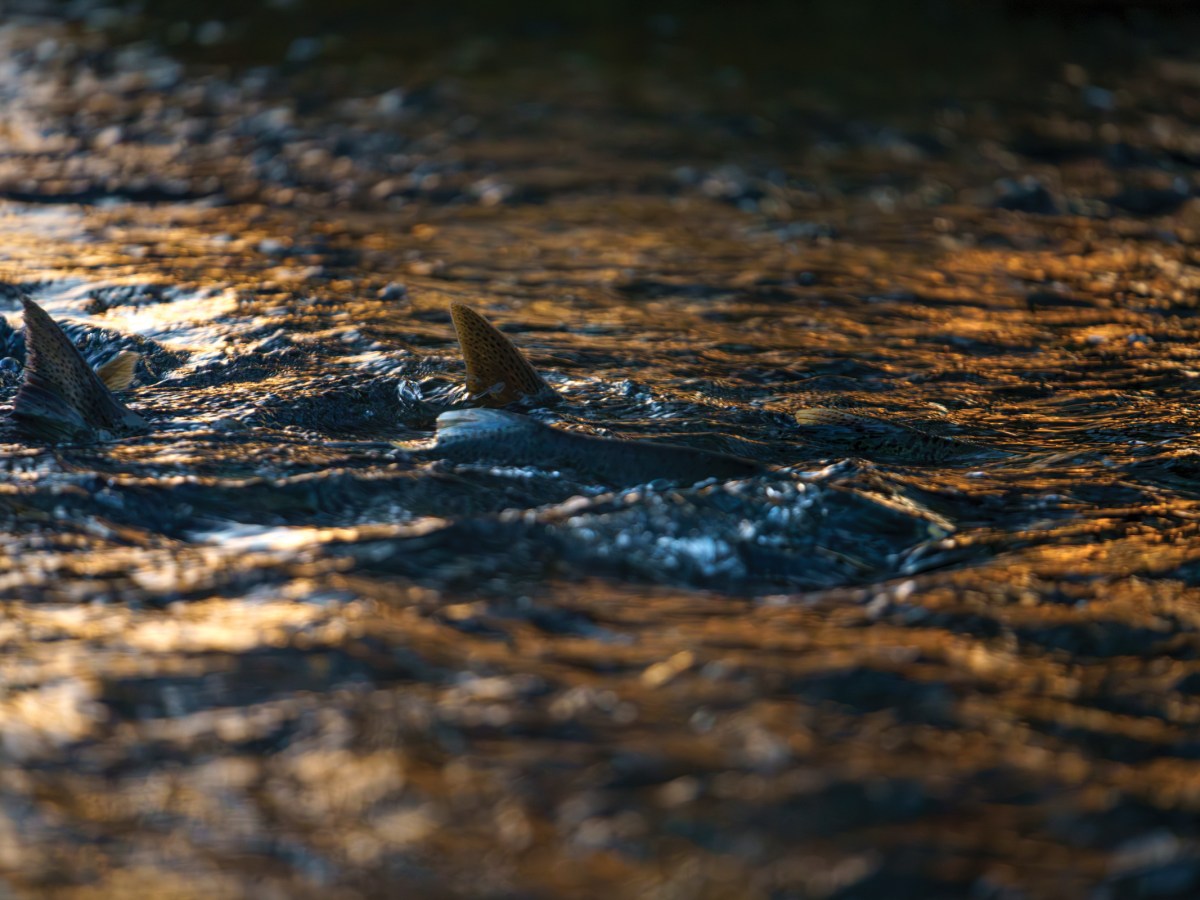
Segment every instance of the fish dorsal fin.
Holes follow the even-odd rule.
[[[23,382],[15,398],[12,415],[29,431],[39,437],[50,439],[83,439],[142,430],[148,426],[145,420],[119,402],[62,330],[40,306],[24,297],[27,358]]]
[[[453,322],[466,364],[467,373],[466,384],[467,390],[487,406],[500,407],[522,399],[549,401],[557,396],[553,389],[541,378],[511,341],[474,310],[462,304],[452,303],[450,309]]]
[[[96,368],[96,372],[103,384],[111,391],[123,391],[129,389],[134,378],[136,366],[140,359],[140,355],[132,351],[122,351],[111,359]]]

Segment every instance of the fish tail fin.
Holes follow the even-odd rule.
[[[796,422],[801,425],[812,426],[847,426],[860,425],[866,421],[865,417],[856,415],[839,409],[822,407],[808,407],[795,410],[793,416]]]
[[[54,440],[92,438],[107,434],[143,430],[146,426],[145,420],[119,402],[59,326],[42,308],[28,298],[23,298],[25,321],[27,356],[23,382],[15,398],[12,415],[32,436]]]
[[[467,370],[466,387],[471,394],[479,397],[487,406],[500,407],[523,398],[547,402],[558,396],[537,373],[513,343],[482,316],[466,305],[452,302],[450,309],[454,326],[463,354]]]
[[[123,391],[129,389],[134,378],[136,366],[140,359],[140,354],[132,351],[122,351],[111,359],[96,368],[96,373],[105,386],[111,391]]]

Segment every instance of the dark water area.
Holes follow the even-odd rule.
[[[422,6],[276,3],[12,4],[0,29],[0,406],[11,409],[25,359],[21,295],[42,305],[96,364],[125,349],[142,354],[126,403],[152,423],[148,433],[91,444],[0,447],[0,891],[13,897],[876,898],[1187,898],[1200,896],[1200,464],[1195,391],[1200,372],[1200,19],[1174,3],[764,3],[752,6],[490,4]],[[473,407],[448,307],[468,303],[515,341],[562,399],[522,410],[559,430],[729,452],[767,467],[750,477],[615,487],[578,470],[440,458],[432,439],[439,412]]]

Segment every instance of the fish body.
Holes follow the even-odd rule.
[[[26,361],[22,383],[15,398],[11,416],[23,436],[46,441],[80,441],[104,439],[146,430],[149,426],[145,419],[119,401],[111,391],[129,386],[137,360],[137,354],[122,353],[95,372],[58,324],[38,305],[27,297],[22,299],[25,314],[26,344]]]
[[[766,469],[757,462],[730,455],[663,443],[601,438],[571,433],[545,425],[529,417],[508,411],[489,409],[465,409],[442,413],[437,420],[437,441],[430,452],[435,457],[452,461],[571,470],[585,477],[614,488],[628,487],[662,479],[681,484],[691,484],[711,478],[744,478],[763,473]]]

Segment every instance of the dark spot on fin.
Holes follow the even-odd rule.
[[[466,388],[486,406],[501,407],[522,399],[546,402],[553,400],[557,395],[536,372],[510,340],[471,308],[454,302],[449,308],[467,368]]]
[[[140,359],[140,355],[132,351],[123,351],[95,369],[96,373],[107,388],[111,391],[123,391],[129,389],[133,380],[137,363]]]
[[[62,330],[43,309],[27,298],[23,298],[25,317],[27,356],[23,382],[16,396],[12,416],[27,433],[38,438],[50,440],[71,440],[92,439],[145,430],[148,426],[143,418],[120,403]]]

